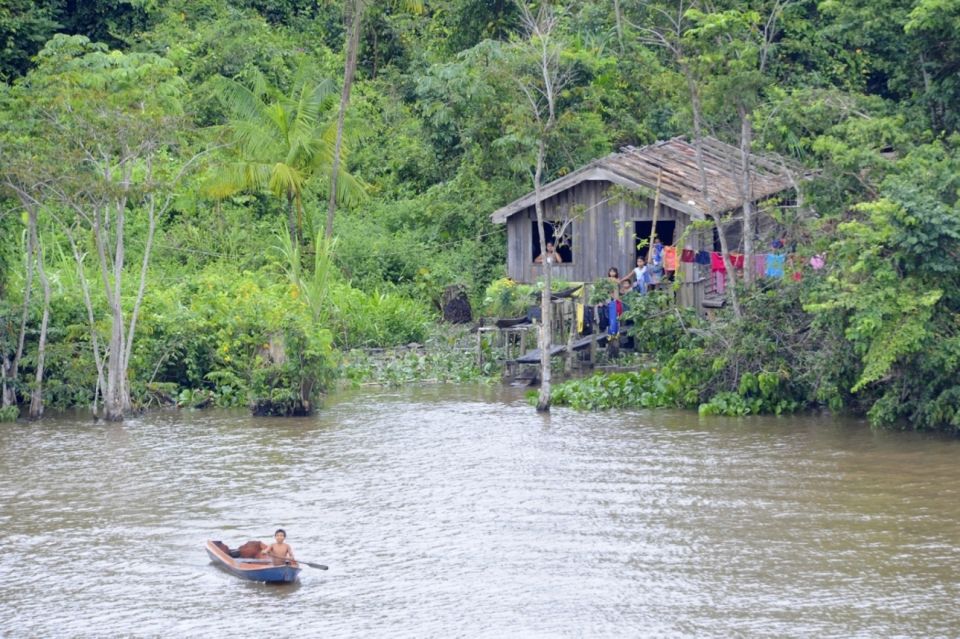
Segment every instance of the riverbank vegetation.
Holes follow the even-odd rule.
[[[309,412],[338,379],[352,382],[473,379],[482,374],[460,348],[444,356],[414,348],[373,363],[368,355],[410,344],[440,344],[436,326],[445,287],[463,286],[477,314],[523,310],[504,276],[505,236],[488,214],[530,189],[539,164],[543,184],[619,147],[699,132],[759,151],[775,151],[799,166],[797,204],[778,220],[793,249],[794,279],[737,282],[728,305],[707,322],[655,295],[631,303],[634,342],[657,363],[648,370],[555,386],[553,401],[580,406],[682,406],[731,415],[821,408],[867,415],[874,424],[926,429],[960,430],[960,82],[960,5],[930,0],[699,2],[556,2],[553,39],[565,77],[549,132],[532,126],[519,74],[531,68],[521,10],[515,3],[457,0],[415,2],[203,0],[106,0],[84,3],[11,1],[0,8],[0,342],[3,419],[23,412],[38,418],[45,407],[91,406],[110,420],[157,403],[248,405],[272,415]],[[806,268],[815,256],[826,266]]]

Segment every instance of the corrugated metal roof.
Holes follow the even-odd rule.
[[[656,189],[658,174],[662,171],[660,200],[664,204],[698,218],[709,212],[722,212],[742,207],[745,198],[741,195],[742,183],[740,174],[741,154],[738,148],[712,138],[703,138],[702,143],[704,164],[708,185],[707,195],[700,188],[701,181],[696,158],[696,146],[679,137],[638,148],[625,146],[621,151],[596,160],[565,176],[543,186],[541,190],[541,200],[545,200],[582,182],[590,180],[608,181],[629,188]],[[781,159],[751,154],[750,165],[753,192],[749,201],[760,200],[795,186],[787,167]],[[535,194],[531,192],[491,214],[492,222],[503,223],[512,215],[535,205]]]

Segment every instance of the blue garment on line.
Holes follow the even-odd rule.
[[[766,271],[765,273],[767,277],[784,277],[785,255],[769,254],[766,257]]]
[[[619,322],[617,314],[617,309],[616,300],[611,300],[607,303],[608,319],[608,324],[607,331],[609,335],[616,335],[619,331]]]
[[[662,264],[663,258],[663,252],[664,248],[663,244],[658,241],[654,245],[653,249],[652,262],[654,265],[658,265]]]

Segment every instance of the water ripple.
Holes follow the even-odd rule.
[[[672,411],[582,414],[562,409],[538,416],[514,390],[488,387],[435,388],[342,394],[314,419],[257,420],[242,412],[156,412],[119,424],[97,424],[64,416],[16,426],[0,442],[0,518],[6,552],[0,556],[0,635],[7,637],[253,637],[293,635],[337,637],[956,637],[960,524],[960,449],[957,442],[910,434],[874,433],[860,424],[825,418],[723,419]],[[326,573],[305,567],[299,583],[279,587],[243,582],[211,565],[201,548],[205,538],[219,538],[233,545],[255,538],[268,539],[277,526],[286,527],[299,557],[331,565]]]

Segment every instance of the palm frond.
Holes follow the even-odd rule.
[[[269,177],[269,191],[278,196],[293,196],[299,198],[302,193],[303,186],[305,178],[302,172],[290,165],[278,162],[273,165]]]
[[[404,11],[418,15],[422,14],[424,10],[425,4],[422,0],[398,0],[397,3]]]
[[[302,158],[308,162],[310,166],[316,169],[321,169],[332,166],[334,150],[333,144],[323,138],[314,138],[303,142],[299,148],[302,152]]]
[[[365,201],[367,194],[367,184],[356,177],[342,167],[337,180],[337,201],[346,206],[353,206]]]
[[[318,82],[308,82],[301,86],[293,124],[291,128],[291,140],[296,142],[318,136],[318,127],[322,115],[333,107],[338,94],[332,81],[325,79]]]
[[[240,161],[220,165],[201,185],[201,191],[204,195],[218,199],[223,199],[243,191],[262,191],[269,180],[270,167],[266,165]]]
[[[342,145],[344,157],[348,156],[351,149],[359,145],[360,142],[370,134],[370,129],[363,123],[353,118],[346,120],[344,128]],[[335,145],[336,135],[336,122],[331,122],[325,125],[321,134],[324,141],[332,147]]]
[[[219,76],[213,79],[213,84],[219,98],[223,105],[237,120],[252,121],[264,121],[268,119],[266,111],[266,103],[248,87],[234,80]]]
[[[271,102],[265,109],[270,121],[278,132],[287,143],[289,141],[290,131],[290,127],[293,117],[289,110],[284,107],[280,102]]]
[[[277,139],[279,131],[272,126],[266,127],[257,122],[243,121],[238,120],[229,125],[231,137],[237,142],[237,152],[242,158],[253,159],[268,157],[275,157],[283,152],[281,141]]]

